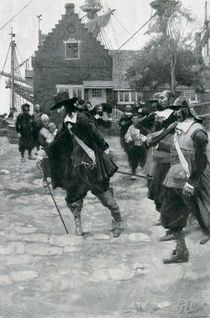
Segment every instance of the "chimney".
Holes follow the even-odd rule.
[[[66,15],[73,15],[74,14],[74,10],[75,6],[73,3],[67,3],[66,5],[65,3]]]

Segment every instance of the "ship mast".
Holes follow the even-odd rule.
[[[15,79],[15,49],[16,45],[15,40],[15,34],[13,32],[13,28],[11,28],[11,34],[10,32],[11,38],[11,44],[10,42],[11,50],[11,99],[10,108],[10,112],[13,113],[15,109],[15,85],[14,87]]]
[[[0,71],[1,76],[7,77],[5,89],[6,88],[10,89],[10,114],[13,115],[15,110],[20,111],[20,107],[23,99],[33,104],[34,102],[33,90],[33,86],[31,72],[28,68],[31,62],[31,57],[27,59],[20,64],[19,65],[16,51],[17,47],[15,40],[15,35],[12,27],[10,34],[9,32],[10,38],[10,42],[8,50],[2,71]],[[10,73],[4,71],[7,61],[9,55],[10,57]],[[20,67],[26,67],[25,72],[25,78],[21,77],[21,72]]]

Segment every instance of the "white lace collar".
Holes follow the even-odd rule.
[[[173,110],[166,108],[168,109],[165,109],[161,111],[156,111],[156,115],[161,118],[161,117],[165,119],[165,120],[169,118],[169,117],[173,112]]]
[[[64,120],[64,123],[68,122],[75,123],[76,123],[77,117],[77,113],[73,112],[72,111],[71,117],[67,114]]]

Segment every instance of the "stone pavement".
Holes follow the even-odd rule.
[[[65,203],[63,190],[55,190],[55,196],[70,233],[67,236],[47,190],[41,187],[41,176],[33,160],[21,165],[17,145],[10,145],[5,137],[0,137],[0,144],[0,261],[0,318],[139,318],[165,317],[170,318],[188,317],[193,318],[210,317],[210,268],[209,243],[203,246],[198,244],[201,234],[196,223],[189,229],[187,243],[191,254],[190,263],[175,265],[162,265],[162,258],[169,255],[174,246],[174,242],[162,243],[157,240],[164,232],[162,228],[151,226],[158,217],[151,201],[146,198],[146,181],[142,179],[130,181],[128,177],[116,174],[112,180],[112,184],[126,223],[126,229],[119,238],[113,238],[110,231],[111,219],[108,210],[101,206],[94,196],[88,195],[84,205],[83,216],[84,230],[88,233],[83,237],[75,237],[73,218]],[[121,170],[129,171],[117,137],[107,140],[112,145],[116,159]]]

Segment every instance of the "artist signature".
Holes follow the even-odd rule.
[[[185,314],[198,314],[200,315],[195,317],[199,318],[208,318],[208,315],[205,315],[205,306],[195,302],[189,301],[190,302],[180,301],[182,302],[178,303],[178,309],[180,313]]]

